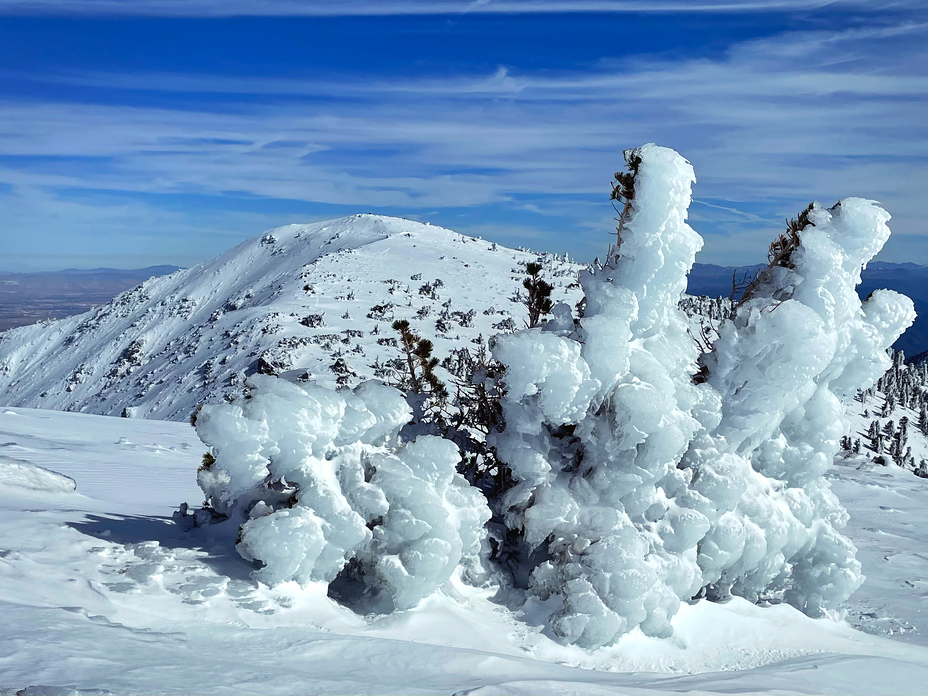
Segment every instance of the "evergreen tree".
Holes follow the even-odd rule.
[[[878,445],[880,438],[880,428],[878,420],[873,420],[870,424],[867,437],[870,441],[870,447],[874,452],[879,452],[881,448]]]
[[[411,328],[408,320],[398,320],[392,323],[392,328],[400,333],[401,345],[405,357],[407,370],[406,376],[407,380],[404,386],[414,394],[421,394],[426,392],[437,398],[443,399],[447,397],[447,390],[444,385],[434,373],[433,369],[439,365],[438,359],[432,356],[433,344],[430,340],[419,337]]]
[[[537,326],[542,316],[546,315],[551,311],[553,304],[550,297],[554,287],[539,277],[542,270],[542,264],[535,262],[529,262],[526,267],[527,278],[523,282],[523,286],[528,292],[525,302],[528,312],[527,328],[533,328]]]
[[[882,411],[882,417],[887,417],[892,414],[895,408],[895,400],[893,395],[889,388],[887,388],[887,394],[884,403]]]

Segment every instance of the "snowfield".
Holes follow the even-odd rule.
[[[0,480],[0,693],[66,694],[81,693],[391,694],[395,693],[564,694],[740,693],[909,694],[928,692],[928,538],[926,481],[898,467],[872,465],[863,457],[837,460],[828,478],[851,514],[847,532],[857,546],[867,581],[850,600],[848,619],[871,634],[834,618],[813,620],[787,605],[755,606],[737,597],[722,605],[701,600],[683,607],[673,620],[674,635],[670,640],[651,639],[634,630],[612,647],[592,651],[558,644],[546,636],[531,614],[537,603],[516,614],[494,599],[494,587],[474,588],[454,580],[414,609],[387,616],[359,616],[326,597],[324,584],[301,589],[291,582],[271,589],[248,578],[250,567],[225,543],[191,535],[170,521],[179,502],[200,503],[195,474],[203,449],[190,425],[182,424],[4,407],[0,411],[0,471],[9,458],[74,478],[77,491],[63,491],[51,484],[42,490],[11,475]]]

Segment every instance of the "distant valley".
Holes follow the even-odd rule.
[[[167,275],[180,269],[176,266],[160,265],[139,269],[127,270],[104,268],[84,270],[73,269],[49,272],[18,273],[0,272],[0,332],[13,328],[33,324],[45,320],[62,318],[82,313],[112,300],[117,294],[134,287],[152,277]]]

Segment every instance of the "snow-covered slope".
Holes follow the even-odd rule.
[[[536,253],[512,250],[428,224],[381,216],[357,215],[337,220],[276,228],[196,267],[147,281],[92,312],[51,323],[25,327],[0,334],[0,402],[9,405],[120,415],[179,420],[186,419],[199,403],[217,401],[238,388],[245,376],[259,370],[293,371],[332,387],[340,373],[351,386],[374,374],[371,365],[395,357],[393,319],[408,319],[422,336],[433,339],[439,358],[482,334],[486,338],[506,327],[522,327],[526,309],[518,299],[526,262],[540,258]],[[577,302],[580,293],[566,287],[575,280],[577,266],[560,257],[544,254],[545,278],[556,286],[553,299]]]
[[[493,588],[473,588],[455,581],[413,610],[380,617],[360,616],[328,599],[319,587],[300,588],[291,583],[269,589],[248,579],[249,566],[224,543],[213,547],[171,523],[169,515],[178,502],[200,500],[194,477],[202,449],[188,424],[134,420],[0,407],[0,471],[6,458],[60,472],[76,481],[77,492],[49,486],[42,490],[0,478],[0,694],[157,693],[260,694],[590,694],[731,693],[922,694],[928,681],[928,559],[925,555],[928,485],[900,468],[873,467],[862,459],[839,459],[830,476],[833,488],[850,510],[850,531],[869,579],[850,602],[851,622],[879,635],[866,634],[834,619],[812,620],[787,605],[755,606],[739,598],[720,605],[703,600],[683,607],[674,619],[674,638],[660,641],[632,631],[615,646],[594,651],[556,644],[532,619],[533,604],[517,615],[493,600]]]

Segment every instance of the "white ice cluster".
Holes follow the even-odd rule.
[[[709,380],[722,405],[716,422],[691,449],[684,462],[693,473],[691,504],[710,518],[712,528],[698,546],[705,585],[752,599],[780,591],[790,603],[812,615],[838,607],[863,581],[853,544],[839,533],[848,516],[823,477],[847,429],[841,401],[874,384],[890,365],[887,349],[915,319],[911,300],[892,291],[877,291],[862,304],[855,291],[863,267],[889,238],[888,214],[872,201],[849,197],[828,210],[814,205],[808,213],[808,224],[800,233],[801,243],[784,263],[773,265],[760,276],[738,308],[734,321],[724,327],[708,360]]]
[[[507,366],[504,413],[507,429],[493,442],[518,483],[504,499],[508,527],[522,531],[530,546],[544,545],[549,558],[532,570],[531,588],[543,598],[560,596],[564,606],[552,622],[552,630],[566,641],[589,647],[607,645],[638,625],[649,635],[666,636],[682,598],[692,597],[702,586],[695,545],[709,528],[708,519],[677,501],[689,484],[686,472],[676,467],[701,424],[690,414],[701,402],[700,391],[691,381],[697,358],[696,344],[688,334],[686,320],[676,307],[702,239],[684,222],[694,176],[692,166],[673,151],[650,144],[626,155],[637,170],[633,215],[623,229],[619,256],[580,275],[586,303],[578,328],[564,320],[496,339],[493,355]]]
[[[533,547],[530,589],[542,598],[558,597],[562,607],[552,619],[551,630],[565,641],[588,647],[608,645],[636,626],[649,635],[667,636],[680,603],[703,591],[720,595],[731,591],[755,600],[764,593],[777,593],[811,614],[840,604],[862,581],[853,545],[838,532],[847,516],[822,477],[845,430],[840,399],[872,384],[886,367],[885,350],[915,317],[910,300],[891,292],[876,293],[862,306],[854,290],[863,266],[886,242],[888,215],[872,202],[849,198],[828,211],[814,207],[797,249],[761,276],[705,361],[708,375],[698,369],[698,349],[677,306],[701,239],[685,222],[694,175],[690,164],[672,150],[648,145],[625,154],[635,176],[631,214],[621,233],[620,246],[604,265],[580,275],[586,301],[578,326],[571,322],[569,308],[559,306],[546,326],[496,338],[494,356],[506,365],[505,430],[491,441],[517,481],[503,501],[507,524]]]
[[[394,609],[408,609],[445,583],[459,565],[477,566],[486,522],[491,517],[483,496],[455,472],[459,454],[454,444],[431,435],[400,446],[398,434],[412,414],[400,391],[372,381],[361,384],[351,392],[338,392],[309,384],[297,385],[271,376],[251,376],[247,395],[232,403],[203,407],[197,415],[196,430],[216,459],[202,467],[197,479],[215,513],[241,525],[237,549],[242,556],[260,564],[253,577],[270,585],[293,580],[301,584],[333,581],[351,560],[353,575],[391,598]]]

